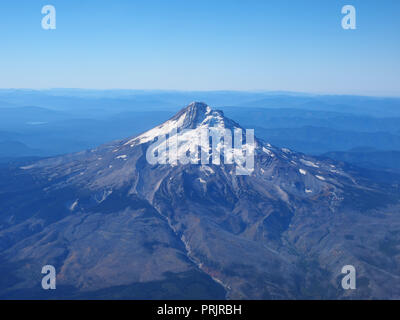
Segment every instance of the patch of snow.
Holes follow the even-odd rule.
[[[271,157],[274,157],[275,156],[273,152],[272,154],[272,151],[264,147],[263,146],[262,151],[266,153]]]
[[[36,166],[34,165],[28,165],[30,166],[24,166],[19,168],[23,170],[28,170],[33,168]]]
[[[272,156],[272,152],[268,149],[267,149],[264,147],[262,148],[263,152],[264,152],[271,156]]]
[[[213,169],[212,168],[208,166],[202,165],[200,168],[201,171],[207,173],[213,174],[215,173]]]
[[[316,179],[317,178],[320,180],[325,181],[325,178],[319,175],[316,175]]]
[[[70,207],[70,209],[69,207],[70,211],[74,211],[78,204],[79,200],[78,198]]]
[[[310,167],[319,168],[319,166],[311,161],[303,159],[300,159],[301,162],[305,165]]]
[[[288,202],[288,197],[287,193],[280,188],[280,187],[276,185],[275,187],[278,192],[278,194],[283,201]]]
[[[100,199],[98,199],[98,198],[95,194],[95,198],[96,202],[100,203],[107,199],[108,196],[112,194],[113,191],[111,190],[104,190],[102,195]]]
[[[299,171],[302,175],[306,175],[308,173],[303,169],[299,169]]]
[[[305,190],[306,193],[312,193],[312,190],[307,188]]]
[[[119,155],[121,156],[117,156],[116,159],[123,159],[123,160],[127,159],[127,155]]]
[[[241,163],[236,163],[236,175],[250,175],[254,172],[254,168],[251,168],[243,167]]]

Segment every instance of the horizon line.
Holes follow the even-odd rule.
[[[109,92],[113,91],[152,92],[175,92],[188,93],[193,92],[216,93],[220,92],[265,94],[279,94],[313,96],[340,96],[378,98],[391,98],[400,99],[400,93],[396,94],[384,94],[350,93],[314,92],[287,90],[277,90],[255,89],[242,90],[238,89],[214,89],[210,90],[198,89],[149,89],[127,88],[87,88],[65,87],[30,88],[25,87],[17,88],[7,88],[1,87],[0,91],[39,91],[67,90],[74,91],[98,91]]]

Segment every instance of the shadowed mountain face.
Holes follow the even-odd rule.
[[[203,103],[192,103],[165,123],[136,137],[110,143],[88,151],[39,161],[20,167],[0,169],[0,298],[116,298],[137,299],[154,298],[188,299],[203,298],[215,299],[226,297],[231,299],[400,298],[400,221],[398,185],[385,185],[369,180],[365,172],[328,159],[318,159],[276,147],[256,138],[254,169],[250,175],[240,176],[235,174],[235,164],[151,164],[145,159],[148,148],[160,134],[167,134],[177,127],[180,136],[188,129],[214,128],[232,130],[241,126]],[[50,293],[41,289],[41,267],[50,264],[57,269],[57,289]],[[351,264],[357,269],[357,290],[345,290],[341,288],[342,268]]]

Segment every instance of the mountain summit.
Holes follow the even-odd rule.
[[[395,247],[390,245],[399,241],[399,218],[392,213],[399,210],[398,192],[395,188],[374,183],[356,169],[334,161],[307,156],[285,148],[278,148],[255,137],[254,168],[248,176],[236,175],[234,163],[150,163],[146,157],[149,147],[164,134],[168,139],[193,133],[202,128],[238,130],[240,125],[203,103],[194,102],[160,125],[138,136],[106,144],[95,149],[34,162],[19,168],[12,167],[0,170],[0,256],[2,276],[0,283],[0,297],[35,298],[55,298],[40,288],[41,267],[52,264],[57,270],[57,297],[161,299],[211,299],[224,297],[236,299],[333,298],[399,298],[399,269]],[[343,290],[339,284],[342,267],[349,264],[355,266],[359,283],[356,291]],[[373,233],[373,227],[377,225],[388,234]],[[389,246],[392,250],[379,250],[383,246]]]
[[[201,102],[193,102],[184,108],[169,120],[158,126],[130,140],[125,144],[140,144],[152,141],[157,137],[161,135],[170,134],[172,130],[176,129],[177,131],[181,131],[190,129],[213,128],[226,128],[231,130],[235,128],[241,128],[238,124],[224,116],[223,112],[219,110],[212,110],[212,108],[206,104]]]
[[[196,126],[202,122],[208,114],[209,116],[211,112],[212,111],[210,105],[209,107],[206,103],[200,102],[193,102],[188,105],[188,106],[184,108],[179,112],[171,119],[173,119],[178,121],[180,118],[184,116],[184,122],[183,126],[186,128],[192,128]],[[220,113],[221,115],[221,112],[217,112]]]
[[[213,110],[210,106],[205,103],[201,102],[191,102],[188,106],[184,108],[175,115],[171,120],[180,121],[181,119],[183,128],[192,128],[196,127],[202,124],[206,118],[213,118],[215,119],[224,117],[223,112],[219,110]]]

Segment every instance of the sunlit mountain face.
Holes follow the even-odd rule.
[[[311,157],[285,148],[276,147],[256,136],[251,147],[243,127],[206,104],[193,102],[167,121],[140,135],[109,143],[92,150],[1,168],[0,176],[0,298],[65,298],[188,299],[192,298],[215,299],[285,299],[400,298],[400,269],[398,244],[400,240],[399,189],[396,183],[377,182],[367,171],[326,158]],[[195,143],[203,130],[226,133],[239,130],[245,152],[253,154],[253,165],[248,168],[224,155],[219,161],[214,161],[211,154],[212,148],[204,148]],[[43,265],[53,265],[57,271],[57,290],[51,293],[41,290],[41,271]],[[358,290],[342,290],[342,267],[351,264],[357,269]],[[187,163],[171,158],[165,146],[173,146],[179,158],[189,156]],[[152,156],[166,161],[149,161],[149,149],[157,143]],[[224,139],[215,149],[221,151],[226,147]],[[199,158],[209,153],[206,164]]]

